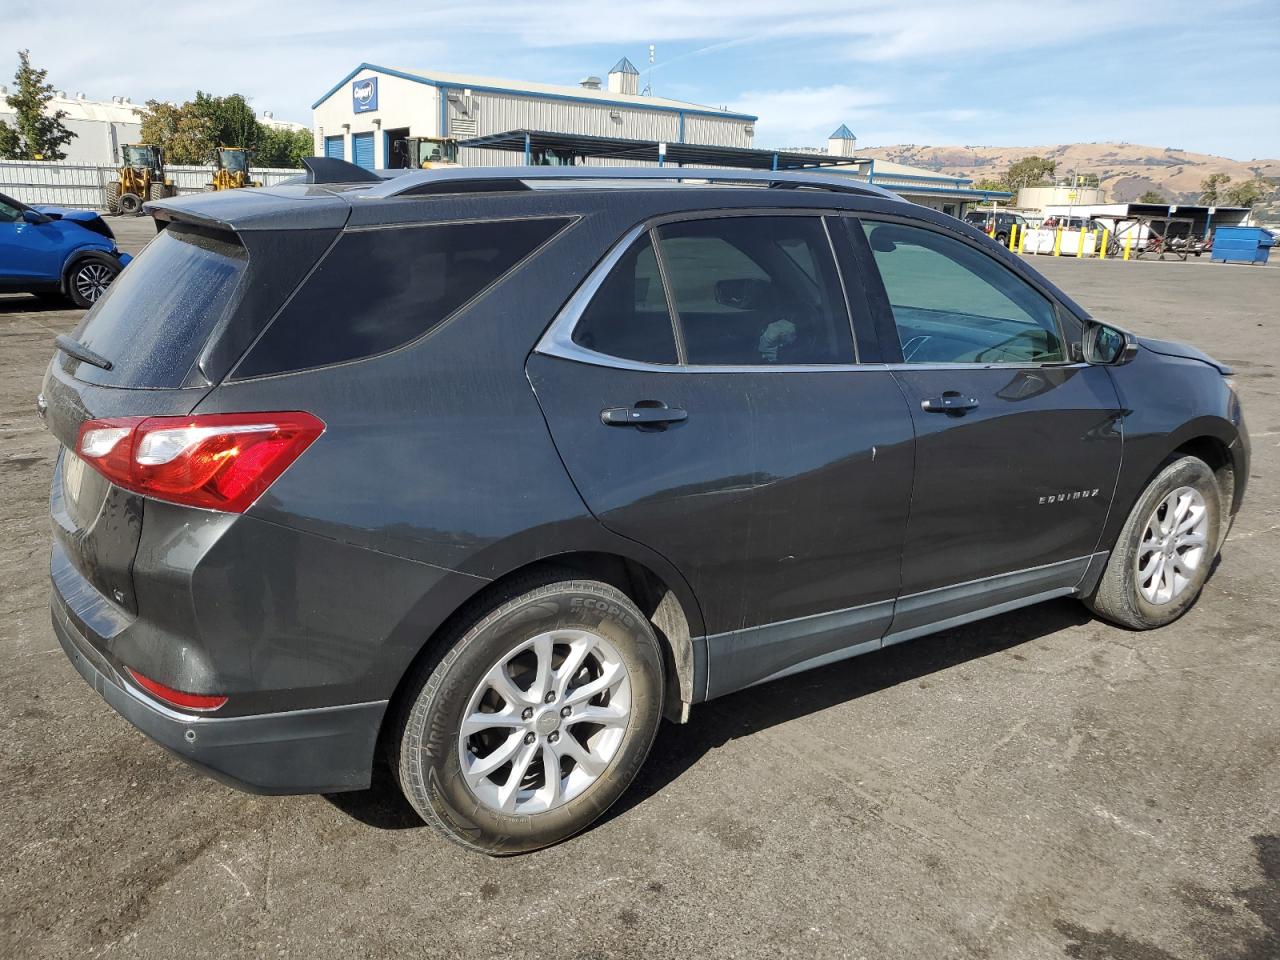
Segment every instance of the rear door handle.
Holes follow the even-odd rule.
[[[940,397],[928,398],[921,401],[922,411],[934,413],[943,413],[955,415],[962,415],[967,411],[979,407],[979,402],[976,398],[964,395],[956,391],[946,391]]]
[[[601,411],[601,420],[605,425],[663,429],[668,425],[686,420],[688,415],[686,410],[679,408],[670,408],[660,402],[652,401],[641,401],[630,407],[619,407],[607,408]]]

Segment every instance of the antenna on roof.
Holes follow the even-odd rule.
[[[655,58],[655,44],[649,44],[648,49],[648,61],[649,67],[647,77],[646,85],[641,94],[645,96],[652,96],[652,71]]]

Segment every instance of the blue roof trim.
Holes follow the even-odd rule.
[[[311,109],[315,109],[341,89],[363,70],[371,70],[386,75],[438,88],[459,89],[465,87],[477,91],[509,94],[527,97],[655,111],[674,114],[681,112],[688,114],[718,117],[753,122],[759,121],[757,116],[717,110],[649,104],[603,98],[580,97],[564,94],[553,94],[508,87],[469,85],[437,80],[421,75],[412,74],[366,62],[354,69],[320,98],[312,104]]]

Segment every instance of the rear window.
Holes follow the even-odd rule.
[[[109,371],[79,361],[73,375],[84,381],[119,387],[173,388],[183,386],[213,328],[236,300],[247,263],[246,250],[229,235],[224,239],[175,225],[159,233],[119,276],[86,316],[72,338],[113,362]]]
[[[361,230],[345,234],[232,373],[236,379],[301,370],[369,357],[392,350],[424,335],[510,271],[569,222],[561,217],[518,221],[494,221]]]

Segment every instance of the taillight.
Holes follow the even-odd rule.
[[[166,686],[145,676],[130,668],[125,668],[134,681],[154,697],[169,705],[192,711],[206,712],[218,709],[228,701],[229,697],[224,695],[207,695],[186,693]]]
[[[118,418],[88,421],[81,426],[77,446],[77,455],[116,485],[155,498],[191,506],[240,513],[249,507],[325,429],[322,421],[305,412],[274,412],[196,415],[184,417]]]

